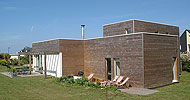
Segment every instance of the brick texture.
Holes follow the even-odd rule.
[[[60,52],[62,52],[63,67],[62,69],[63,75],[77,75],[79,71],[84,71],[83,68],[84,70],[83,66],[84,68],[84,41],[82,40],[73,40],[61,39],[60,42]]]
[[[96,39],[85,40],[84,55],[84,68],[85,76],[87,76],[91,73],[95,73],[95,77],[105,79],[105,58],[111,58],[112,74],[112,79],[113,77],[113,58],[120,58],[120,68],[121,72],[120,73],[121,75],[126,77],[130,77],[130,84],[136,87],[142,87],[143,82],[142,77],[142,71],[143,67],[142,62],[143,58],[142,57],[142,34],[138,34],[134,35],[128,35],[113,37],[104,38]]]
[[[165,85],[171,84],[173,79],[173,72],[172,67],[173,69],[173,63],[172,58],[174,57],[178,57],[177,44],[177,37],[170,36],[152,35],[148,34],[144,34],[144,87],[147,88],[152,88]]]
[[[32,51],[35,52],[59,52],[59,40],[56,39],[56,40],[43,41],[43,42],[32,43]]]

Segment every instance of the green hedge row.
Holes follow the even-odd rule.
[[[90,81],[86,78],[82,77],[84,78],[76,79],[74,81],[74,78],[68,78],[68,76],[64,76],[59,78],[55,77],[54,78],[55,80],[53,81],[60,82],[67,84],[71,84],[83,86],[88,87],[98,88],[102,88],[102,89],[107,87],[103,86],[99,83],[95,83],[91,81]],[[114,86],[108,86],[107,88],[110,90],[116,91],[118,89]]]

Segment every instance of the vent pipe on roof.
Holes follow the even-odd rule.
[[[82,39],[84,39],[84,29],[85,25],[81,25],[82,33]]]

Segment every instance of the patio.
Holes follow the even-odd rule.
[[[130,94],[143,95],[147,95],[156,93],[161,91],[149,89],[141,88],[130,87],[129,89],[118,89],[121,90],[123,92]]]
[[[31,74],[18,74],[15,76],[11,75],[13,74],[9,72],[0,72],[0,74],[2,74],[11,78],[16,77],[23,77],[36,76],[40,76],[44,74],[40,74],[39,72],[31,72]]]

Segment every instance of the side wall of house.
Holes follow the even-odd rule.
[[[156,23],[142,21],[136,20],[134,20],[134,30],[135,34],[137,32],[144,32],[155,33],[157,32],[163,34],[180,35],[179,34],[179,27],[175,26],[168,25]]]
[[[63,75],[77,75],[79,71],[84,71],[84,41],[82,40],[74,40],[60,39],[60,50],[62,53],[62,57],[63,67],[62,69]]]
[[[125,31],[126,27],[127,29],[131,29],[132,33],[133,31],[133,20],[129,21],[117,23],[106,25],[103,26],[103,37],[108,36],[118,35],[125,34],[126,33],[126,29]]]
[[[127,35],[112,37],[103,38],[95,39],[85,40],[84,54],[84,70],[85,76],[87,76],[91,73],[94,73],[95,75],[94,77],[96,78],[105,79],[105,73],[106,75],[105,66],[106,66],[105,62],[105,58],[111,58],[111,68],[112,80],[114,75],[113,66],[113,62],[114,64],[113,58],[119,58],[120,60],[120,75],[127,77],[131,78],[130,79],[129,83],[133,86],[138,87],[143,87],[143,66],[142,47],[142,34],[134,34],[132,35]]]
[[[187,39],[186,32],[185,32],[181,35],[180,40],[180,42],[181,50],[179,51],[183,52],[187,52]]]
[[[173,79],[173,57],[177,57],[179,61],[178,52],[178,44],[177,40],[178,40],[177,36],[168,36],[160,35],[148,34],[144,34],[144,72],[144,87],[147,88],[152,88],[169,84],[171,84]],[[179,70],[178,71],[179,73]]]
[[[35,52],[59,52],[59,40],[48,40],[50,41],[46,41],[40,42],[32,43],[32,51]]]

